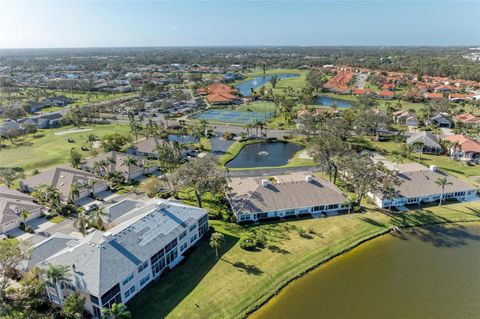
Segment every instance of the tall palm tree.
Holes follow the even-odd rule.
[[[27,225],[27,219],[30,215],[31,214],[28,210],[24,209],[22,209],[20,213],[21,218],[23,219],[23,222],[26,228]]]
[[[443,201],[444,194],[445,188],[447,185],[451,185],[452,183],[447,181],[449,180],[445,177],[439,177],[435,182],[436,184],[440,186],[442,190],[441,193],[439,204],[439,206],[441,206]]]
[[[63,310],[64,305],[63,300],[63,295],[61,287],[61,282],[71,282],[70,273],[70,268],[64,265],[60,265],[48,264],[46,269],[44,273],[47,279],[55,285],[56,293],[59,300],[59,304]]]
[[[402,144],[401,148],[404,156],[405,157],[408,159],[412,156],[411,155],[415,150],[414,146],[412,145],[406,144]]]
[[[69,194],[71,202],[75,202],[75,200],[79,198],[80,194],[80,191],[81,187],[79,183],[73,182],[70,188],[70,190]]]
[[[399,165],[400,163],[401,165],[404,161],[403,157],[399,154],[395,154],[393,160],[393,161],[395,164],[395,168],[398,169]]]
[[[128,180],[130,180],[131,170],[131,165],[135,165],[137,164],[137,160],[131,156],[128,156],[123,160],[122,165],[128,166],[127,167],[128,171]]]
[[[90,217],[90,221],[92,224],[96,226],[96,228],[100,230],[103,229],[104,219],[107,215],[108,215],[104,209],[105,208],[100,208],[93,211],[92,212]]]
[[[76,229],[84,236],[86,235],[87,225],[88,227],[88,221],[86,216],[84,212],[83,211],[79,211],[77,215],[77,219],[75,220],[73,224]]]
[[[215,249],[216,256],[217,260],[219,256],[218,254],[218,250],[221,246],[223,241],[224,241],[224,235],[220,233],[216,232],[212,234],[210,240],[210,246]]]
[[[120,303],[114,303],[111,308],[105,308],[102,310],[104,314],[104,318],[107,319],[129,319],[131,318],[131,314],[127,309],[127,308],[124,304]]]
[[[99,161],[95,161],[93,164],[93,172],[98,176],[104,176],[105,170],[108,164],[107,163],[105,160],[101,160]]]

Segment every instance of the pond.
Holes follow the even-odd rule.
[[[178,142],[179,144],[196,143],[199,141],[194,137],[190,135],[173,134],[169,134],[168,136],[168,140],[171,141]]]
[[[332,98],[328,96],[320,95],[315,98],[314,104],[319,105],[330,107],[329,106],[335,105],[340,108],[350,108],[353,106],[351,102],[346,100],[334,98]]]
[[[264,142],[260,143],[250,144],[244,146],[237,156],[225,165],[228,168],[242,168],[265,167],[282,166],[287,164],[288,162],[296,153],[304,148],[303,146],[295,143],[277,142]]]
[[[250,319],[283,318],[355,318],[359,319],[396,318],[422,319],[429,318],[479,318],[480,310],[479,298],[480,294],[480,223],[449,226],[432,226],[405,231],[402,235],[386,235],[366,243],[316,269],[288,286],[264,306],[251,315]]]
[[[276,76],[279,80],[287,78],[292,78],[299,77],[299,74],[286,73],[284,74],[279,74],[266,76],[262,76],[254,77],[253,79],[243,82],[236,86],[236,87],[243,96],[250,96],[251,94],[251,89],[255,89],[260,87],[269,82],[272,78],[272,77]]]

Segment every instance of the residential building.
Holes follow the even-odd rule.
[[[61,194],[61,198],[64,202],[71,198],[71,193],[72,185],[75,184],[78,186],[79,193],[76,199],[77,201],[81,199],[98,193],[107,190],[108,186],[106,181],[102,180],[93,174],[88,172],[73,168],[69,166],[60,166],[45,171],[21,181],[20,185],[22,189],[28,192],[33,192],[38,186],[45,185],[58,189]]]
[[[432,133],[425,131],[415,133],[408,138],[407,137],[406,144],[408,145],[412,145],[416,148],[417,152],[432,154],[440,154],[443,152],[442,147],[439,143],[436,136]]]
[[[394,92],[393,92],[389,90],[385,90],[377,93],[377,97],[383,99],[393,99],[394,97]]]
[[[28,211],[28,216],[25,221],[27,222],[40,216],[43,208],[42,206],[35,203],[33,197],[18,191],[8,188],[4,186],[0,186],[0,234],[14,229],[20,226],[24,221],[22,215],[22,211]]]
[[[270,218],[279,218],[294,217],[303,215],[314,214],[336,215],[338,212],[348,210],[350,205],[346,203],[346,198],[338,188],[333,184],[327,181],[304,172],[298,172],[288,175],[281,175],[269,177],[264,177],[232,178],[229,183],[229,190],[227,194],[227,198],[232,209],[237,218],[237,222],[258,221]]]
[[[445,187],[443,196],[443,200],[454,199],[461,201],[471,199],[475,197],[477,193],[477,189],[473,186],[463,181],[456,177],[447,174],[433,165],[429,168],[417,163],[400,164],[396,169],[400,183],[396,188],[396,194],[389,199],[380,193],[369,193],[368,196],[372,198],[377,205],[382,208],[398,207],[412,205],[417,205],[439,201],[442,195],[442,187],[435,182],[440,178],[447,178],[448,183]]]
[[[442,100],[444,98],[442,93],[424,93],[423,95],[426,100]]]
[[[206,87],[197,89],[197,93],[200,95],[206,95],[207,101],[211,104],[217,105],[228,104],[236,104],[241,102],[241,99],[236,95],[237,91],[231,87],[225,84],[221,83],[215,83]]]
[[[77,290],[86,297],[85,310],[96,318],[101,317],[101,309],[111,307],[113,303],[125,303],[147,286],[151,282],[158,279],[165,270],[171,269],[184,259],[183,255],[207,233],[209,228],[208,215],[205,210],[180,203],[161,200],[152,200],[148,202],[143,202],[143,206],[135,208],[123,222],[104,233],[96,231],[79,240],[76,245],[64,249],[43,261],[38,265],[45,267],[49,264],[68,266],[71,270],[71,282],[62,282],[59,296],[53,283],[47,284],[47,293],[50,300],[57,303],[66,296]]]
[[[113,151],[104,153],[86,161],[81,167],[82,169],[100,176],[104,176],[112,172],[116,171],[121,173],[127,181],[131,180],[158,170],[158,165],[151,165],[148,159],[144,157]],[[129,157],[134,159],[135,163],[133,164],[124,164]],[[98,164],[98,169],[95,168]]]
[[[467,126],[470,127],[480,127],[480,117],[478,116],[476,116],[470,113],[463,113],[465,114],[461,114],[454,117],[455,121],[462,123]]]
[[[455,135],[451,135],[446,138],[447,141],[451,142],[451,146],[448,151],[451,156],[456,159],[465,162],[478,162],[480,159],[480,142],[465,136],[462,134],[457,134]]]
[[[418,126],[419,122],[417,116],[413,113],[406,111],[401,110],[393,113],[393,118],[395,123],[413,127]]]
[[[426,122],[426,124],[432,125],[436,125],[437,127],[444,128],[451,128],[451,127],[453,124],[452,120],[450,118],[447,114],[439,113],[429,118]]]

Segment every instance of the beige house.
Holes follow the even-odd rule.
[[[29,214],[25,221],[27,222],[40,216],[42,211],[43,207],[33,202],[33,197],[15,190],[0,185],[0,233],[4,233],[19,227],[24,220],[21,215],[22,211],[26,210]]]

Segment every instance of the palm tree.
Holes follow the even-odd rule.
[[[93,211],[90,217],[90,222],[94,225],[95,225],[97,229],[101,230],[103,228],[104,218],[108,215],[105,211],[104,208],[100,208]]]
[[[105,308],[102,310],[104,314],[104,318],[107,319],[129,319],[131,318],[131,314],[127,309],[127,308],[124,304],[120,303],[114,303],[111,308]]]
[[[137,160],[131,156],[128,156],[123,160],[122,165],[126,165],[128,170],[128,180],[130,180],[131,169],[131,165],[135,165],[137,164]]]
[[[76,229],[84,236],[85,236],[88,224],[88,221],[84,212],[83,211],[79,211],[77,215],[77,219],[75,220],[73,224]]]
[[[404,156],[405,157],[408,159],[412,156],[411,155],[415,150],[414,146],[412,145],[406,144],[402,144],[401,148]]]
[[[441,193],[439,204],[439,206],[441,206],[443,201],[445,187],[452,184],[450,181],[449,183],[446,177],[439,177],[435,182],[436,184],[440,186],[442,190]]]
[[[61,282],[71,282],[70,275],[70,268],[64,265],[60,265],[48,264],[45,270],[45,275],[47,279],[55,285],[56,293],[59,300],[59,303],[62,309],[64,308],[63,299],[63,295],[61,287]]]
[[[394,157],[393,162],[395,163],[395,167],[397,170],[400,163],[401,165],[404,161],[403,157],[399,154],[395,154]]]
[[[71,184],[69,195],[70,195],[70,199],[73,203],[80,195],[80,184],[79,184],[75,182]]]
[[[27,218],[29,217],[31,213],[27,210],[26,209],[22,209],[20,213],[21,218],[23,219],[23,222],[26,228],[27,225],[26,222],[27,222]]]
[[[210,244],[210,246],[215,249],[216,256],[217,260],[219,256],[218,254],[218,250],[221,246],[223,241],[224,241],[224,235],[220,233],[216,232],[211,235]]]
[[[87,137],[87,143],[89,144],[90,148],[90,152],[94,151],[93,150],[93,144],[97,141],[99,140],[98,136],[97,136],[94,134],[89,134]]]
[[[101,160],[99,161],[95,161],[93,164],[93,172],[98,176],[102,176],[104,175],[104,171],[106,168],[108,164],[107,163],[105,160]]]

